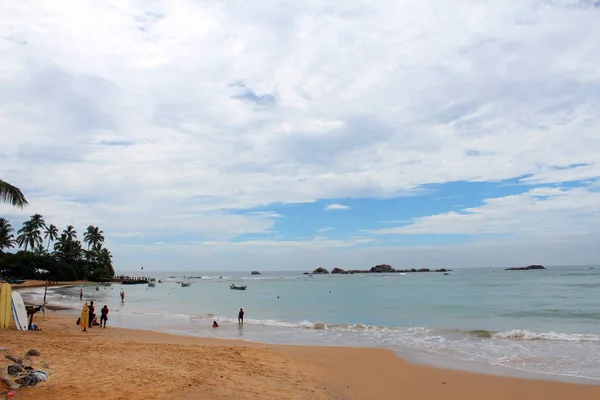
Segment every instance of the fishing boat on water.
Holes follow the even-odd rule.
[[[247,286],[245,285],[241,285],[231,284],[230,287],[230,289],[235,290],[246,290]]]
[[[184,287],[189,287],[191,284],[191,282],[181,282],[181,286]]]

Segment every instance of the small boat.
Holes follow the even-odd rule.
[[[1,280],[2,281],[9,284],[13,284],[17,285],[21,284],[25,282],[25,279],[21,278],[13,277],[8,277]]]
[[[184,287],[189,287],[191,284],[191,282],[181,282],[181,286]]]
[[[149,282],[148,285],[148,287],[155,287],[156,285],[156,283],[154,282]]]
[[[235,290],[246,290],[247,286],[245,285],[239,285],[231,284],[230,287],[230,289]]]
[[[451,275],[448,273],[444,273],[444,275]]]

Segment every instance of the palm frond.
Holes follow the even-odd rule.
[[[20,189],[0,179],[0,203],[7,203],[13,206],[21,208],[29,204],[28,203]]]

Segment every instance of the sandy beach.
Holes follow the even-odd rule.
[[[32,348],[42,352],[38,362],[46,362],[53,374],[48,382],[18,390],[19,396],[24,399],[77,399],[93,397],[107,399],[168,399],[184,397],[190,399],[343,399],[355,400],[400,399],[443,399],[452,400],[487,399],[494,400],[543,398],[547,400],[571,398],[580,400],[600,398],[600,386],[583,385],[545,381],[497,377],[411,364],[399,358],[391,351],[379,349],[307,346],[284,346],[171,335],[149,331],[114,328],[94,328],[82,333],[75,324],[76,316],[47,312],[45,317],[36,314],[36,321],[44,330],[37,332],[1,331],[0,347],[5,347],[7,353],[20,357]]]

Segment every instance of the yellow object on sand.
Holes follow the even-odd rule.
[[[8,329],[11,320],[12,310],[12,286],[8,283],[5,282],[0,284],[0,329]]]
[[[81,316],[80,327],[83,329],[81,330],[86,330],[89,320],[89,312],[88,303],[86,302],[83,307],[81,314]]]

